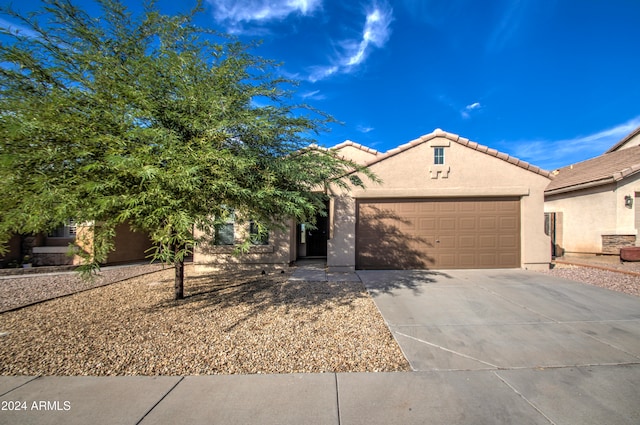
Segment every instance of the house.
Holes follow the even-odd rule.
[[[328,269],[334,271],[350,271],[356,269],[377,269],[548,268],[550,261],[550,239],[544,232],[544,191],[552,177],[549,172],[459,136],[437,129],[431,133],[384,153],[350,141],[344,142],[332,148],[341,155],[367,167],[382,180],[381,184],[368,184],[366,189],[353,188],[350,192],[331,187],[327,194],[328,217],[318,217],[317,228],[312,230],[303,223],[289,223],[285,231],[272,231],[268,239],[251,247],[248,254],[233,256],[233,237],[226,238],[226,244],[212,242],[200,245],[193,255],[198,270],[234,266],[285,266],[301,258],[326,258]],[[235,223],[231,219],[227,232],[238,237],[252,233],[247,223]]]
[[[640,191],[640,126],[600,156],[553,171],[555,176],[545,191],[545,209],[550,225],[553,242],[557,256],[568,254],[609,254],[618,255],[621,247],[638,245],[638,229],[640,229],[640,213],[638,206]]]
[[[73,220],[69,220],[48,233],[42,233],[31,235],[13,235],[8,242],[8,251],[0,260],[0,266],[5,267],[18,266],[23,263],[29,263],[35,266],[45,266],[78,265],[82,263],[82,257],[73,254],[73,246],[80,247],[90,245],[92,240],[91,228],[77,224]],[[127,223],[116,226],[115,230],[114,249],[109,253],[105,264],[111,265],[142,261],[148,261],[146,250],[151,249],[152,243],[147,234],[132,231]]]

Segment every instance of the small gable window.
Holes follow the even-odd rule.
[[[444,151],[444,147],[434,147],[434,165],[443,165],[445,162]]]

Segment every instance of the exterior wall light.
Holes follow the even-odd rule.
[[[625,206],[628,208],[632,208],[633,204],[633,199],[630,195],[626,195],[624,199],[625,199]]]

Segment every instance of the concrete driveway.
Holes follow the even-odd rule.
[[[543,423],[562,424],[640,424],[640,298],[580,283],[522,270],[457,270],[453,271],[365,271],[358,272],[414,370],[431,375],[433,379],[425,379],[424,385],[441,386],[430,389],[444,401],[447,391],[470,395],[496,408],[505,403],[525,403],[536,411]]]

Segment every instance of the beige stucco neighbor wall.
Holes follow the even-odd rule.
[[[544,234],[544,191],[550,180],[545,176],[529,171],[503,160],[461,145],[444,137],[437,137],[370,166],[371,170],[384,181],[381,185],[371,185],[366,190],[356,189],[350,194],[352,198],[345,195],[335,202],[335,217],[331,233],[333,238],[329,244],[327,264],[331,268],[355,268],[355,198],[437,198],[448,197],[457,198],[474,197],[517,196],[521,198],[521,264],[523,268],[548,268],[550,261],[550,238]],[[433,166],[433,146],[445,147],[445,166]],[[348,217],[338,222],[340,216]]]
[[[562,212],[563,237],[558,243],[566,253],[603,254],[602,235],[638,235],[635,226],[635,211],[638,207],[635,203],[635,193],[640,191],[640,176],[634,176],[615,183],[583,190],[548,196],[545,203],[545,212]],[[631,196],[634,200],[634,204],[631,209],[625,206],[625,196]]]
[[[626,142],[621,146],[617,149],[619,150],[626,149],[636,146],[640,145],[640,133],[639,133],[632,137]]]
[[[637,230],[635,227],[635,210],[640,207],[635,204],[635,193],[640,193],[640,175],[635,175],[618,182],[617,186],[615,203],[617,212],[616,217],[616,229],[619,234],[637,234]],[[629,208],[625,206],[625,196],[629,196],[634,199],[633,207]],[[637,138],[640,142],[640,137]]]
[[[295,227],[294,223],[289,223],[286,230],[274,230],[270,232],[268,245],[252,245],[248,253],[236,254],[233,246],[222,246],[213,244],[213,238],[204,234],[200,231],[195,231],[196,238],[202,238],[203,242],[198,245],[193,254],[196,273],[227,268],[257,269],[282,269],[288,267],[291,261],[295,260],[295,238]],[[244,236],[245,231],[236,224],[237,243],[241,242],[240,238]]]

